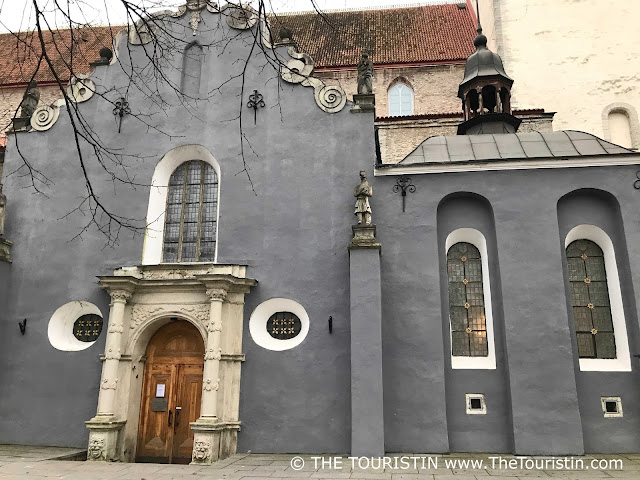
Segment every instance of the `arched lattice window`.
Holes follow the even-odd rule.
[[[462,242],[452,245],[447,254],[448,285],[451,328],[452,356],[488,356],[487,332],[485,314],[482,267],[481,255],[477,247],[469,243]]]
[[[392,116],[400,116],[413,115],[413,90],[407,85],[400,82],[392,86],[388,91],[389,115]]]
[[[171,176],[169,184],[164,235],[163,256],[163,262],[209,262],[214,261],[217,218],[218,179],[215,171],[207,162],[193,160],[183,163],[174,172]]]
[[[616,347],[603,251],[595,242],[584,239],[574,241],[566,248],[572,307],[578,346],[579,358],[611,359],[616,357]]]

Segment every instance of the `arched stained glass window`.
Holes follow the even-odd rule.
[[[170,179],[167,200],[163,252],[163,262],[212,262],[215,258],[215,248],[217,217],[218,179],[215,170],[206,162],[193,160],[183,163],[175,170]]]
[[[487,332],[485,314],[481,255],[478,249],[470,243],[462,242],[452,245],[447,254],[448,286],[453,356],[488,356]]]
[[[569,244],[566,250],[572,307],[578,346],[579,358],[586,358],[609,359],[616,358],[616,348],[611,310],[603,251],[595,242],[581,238]]]
[[[409,86],[403,83],[397,83],[388,90],[389,116],[400,116],[413,115],[413,91]]]

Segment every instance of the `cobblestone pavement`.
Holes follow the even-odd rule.
[[[0,479],[26,479],[30,480],[49,479],[90,480],[116,479],[123,480],[167,480],[176,479],[199,480],[277,480],[281,479],[298,480],[308,479],[329,480],[357,479],[362,480],[488,480],[492,478],[503,480],[546,478],[553,477],[566,480],[640,479],[640,455],[611,455],[572,457],[575,462],[582,460],[585,468],[577,470],[547,468],[539,469],[526,469],[526,462],[542,462],[544,457],[516,457],[502,454],[503,468],[499,468],[498,460],[492,465],[491,455],[456,454],[448,455],[425,455],[425,469],[421,459],[400,463],[402,457],[392,456],[390,462],[398,461],[397,465],[392,464],[383,469],[366,468],[367,458],[361,466],[351,464],[347,456],[343,457],[341,465],[324,468],[309,455],[297,456],[295,467],[300,467],[300,458],[306,464],[299,470],[292,468],[292,460],[296,455],[237,454],[212,466],[112,463],[52,460],[44,459],[44,453],[31,452],[22,456],[6,455],[0,447]],[[614,467],[596,471],[591,464],[593,460],[597,462],[622,461],[622,469]],[[513,461],[511,469],[506,462]],[[464,463],[476,461],[475,465]]]

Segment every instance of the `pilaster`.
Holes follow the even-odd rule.
[[[111,290],[109,293],[111,297],[110,311],[103,366],[100,384],[97,413],[95,417],[85,423],[90,431],[88,453],[88,460],[101,461],[114,461],[119,459],[118,450],[118,433],[126,421],[117,418],[116,411],[116,403],[118,384],[118,370],[121,356],[123,327],[126,302],[132,298],[131,292],[124,290]]]
[[[351,454],[355,456],[379,457],[384,455],[383,383],[382,372],[382,336],[381,329],[382,319],[380,258],[381,246],[375,239],[376,225],[353,225],[353,240],[349,246],[350,258],[350,304],[351,338],[351,428],[352,433]]]

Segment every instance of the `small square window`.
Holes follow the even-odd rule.
[[[485,398],[484,394],[466,394],[466,414],[486,414],[486,407]]]
[[[623,415],[622,405],[621,401],[621,397],[601,397],[601,404],[603,413],[605,418],[612,417],[622,417]]]

